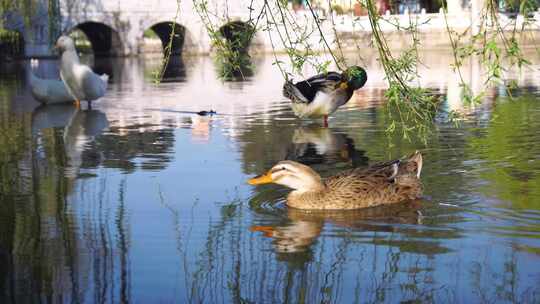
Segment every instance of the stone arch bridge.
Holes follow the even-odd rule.
[[[168,41],[173,28],[175,33],[172,45],[173,54],[206,54],[212,51],[212,45],[207,28],[197,13],[194,1],[182,0],[32,0],[32,14],[26,17],[17,12],[8,12],[1,16],[5,27],[20,33],[24,42],[24,56],[30,57],[54,56],[52,47],[59,35],[78,29],[84,32],[91,42],[95,55],[136,55],[144,50],[144,31],[152,29],[165,45]],[[482,8],[486,0],[467,0],[471,7],[464,7],[461,0],[448,0],[448,16],[441,13],[429,13],[392,15],[388,12],[380,17],[390,21],[381,23],[381,29],[386,32],[392,48],[399,49],[410,44],[412,38],[422,38],[422,47],[435,48],[450,47],[447,30],[447,26],[459,32],[477,33]],[[361,51],[359,45],[368,47],[372,45],[372,35],[369,17],[337,16],[334,26],[328,21],[323,22],[320,29],[314,21],[310,12],[300,10],[295,12],[293,17],[302,33],[296,33],[303,37],[305,33],[312,33],[301,44],[295,43],[293,47],[317,52],[325,50],[321,35],[331,44],[329,48],[335,48],[336,35],[344,42],[343,47],[356,52]],[[261,9],[265,1],[241,0],[196,0],[196,4],[204,3],[211,13],[207,17],[212,19],[213,30],[219,31],[225,39],[235,39],[239,30],[250,29],[249,23]],[[248,42],[249,52],[287,51],[282,42],[283,26],[277,25],[270,30],[257,30]],[[529,39],[527,34],[519,43],[523,45],[535,45],[539,35],[540,11],[538,11],[531,32],[535,36]],[[393,24],[398,24],[402,28],[410,26],[411,18],[415,18],[420,36],[414,37],[407,33],[401,33]],[[517,17],[516,28],[521,28],[525,19]],[[501,15],[500,19],[509,24],[506,20],[513,20]],[[246,47],[240,46],[238,50],[245,51]],[[515,28],[504,24],[503,28]]]
[[[77,29],[85,33],[91,43],[95,55],[115,56],[134,55],[142,53],[143,39],[143,33],[150,28],[160,39],[164,47],[168,41],[173,28],[175,33],[172,44],[173,53],[178,54],[188,53],[199,54],[209,53],[212,47],[207,30],[196,11],[192,1],[161,0],[151,1],[111,0],[37,0],[29,22],[22,16],[16,12],[8,12],[5,24],[6,28],[21,33],[24,40],[24,55],[28,57],[40,57],[53,55],[52,46],[59,35],[67,33]],[[215,12],[227,12],[227,17],[220,18],[222,24],[218,24],[220,32],[226,36],[228,27],[232,25],[245,24],[250,20],[250,1],[239,0],[221,1],[207,1],[208,7]],[[265,45],[269,46],[264,35],[260,33],[256,33],[249,43],[251,49],[258,49],[264,51]],[[56,7],[51,7],[51,3],[56,3]],[[248,28],[239,26],[235,28]]]

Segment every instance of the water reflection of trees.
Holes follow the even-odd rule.
[[[256,223],[267,227],[273,225],[275,229],[269,235],[270,229],[249,232],[251,218],[245,214],[250,210],[235,200],[221,205],[221,218],[210,222],[203,244],[196,250],[190,249],[187,244],[194,244],[188,231],[177,230],[179,239],[180,264],[186,281],[185,296],[189,302],[232,302],[325,303],[394,302],[404,301],[419,302],[451,302],[504,299],[510,301],[537,300],[538,288],[530,288],[532,283],[519,274],[520,268],[515,250],[497,257],[503,259],[502,263],[496,262],[488,254],[472,257],[459,253],[451,244],[463,237],[463,231],[452,227],[453,219],[440,219],[440,223],[416,227],[423,218],[416,212],[422,205],[404,205],[351,212],[307,212],[291,209],[285,210],[285,218],[277,215],[269,222],[269,216],[260,217]],[[475,261],[470,266],[463,259]],[[174,211],[175,216],[182,217],[181,213]]]
[[[52,145],[51,149],[47,148],[45,154],[46,162],[56,163],[55,166],[34,165],[30,176],[21,182],[29,185],[32,193],[21,196],[2,197],[1,203],[5,208],[0,208],[0,218],[2,271],[0,301],[4,303],[26,302],[35,303],[45,298],[52,302],[62,301],[73,302],[115,302],[114,299],[129,300],[128,255],[129,249],[126,232],[128,228],[122,194],[124,190],[121,184],[119,203],[116,211],[110,212],[110,206],[115,203],[107,200],[103,191],[90,213],[97,214],[98,221],[92,221],[90,216],[77,217],[69,198],[73,187],[72,181],[64,177],[62,164],[66,157],[53,146],[62,139],[60,132],[52,132],[44,137],[45,146]],[[111,216],[115,217],[115,230],[117,235],[114,239],[111,230],[113,226]],[[103,178],[102,186],[106,185]]]
[[[71,106],[41,108],[33,114],[15,114],[2,111],[1,128],[10,131],[0,136],[2,151],[0,161],[0,206],[0,290],[0,302],[4,303],[49,301],[54,302],[129,302],[131,294],[131,284],[129,258],[129,218],[126,212],[125,194],[127,185],[125,178],[119,185],[118,199],[111,199],[107,193],[112,192],[106,177],[101,177],[94,188],[93,183],[82,183],[87,192],[93,193],[88,206],[73,205],[74,188],[76,184],[75,175],[65,174],[75,167],[73,157],[85,158],[85,150],[93,145],[88,141],[98,138],[103,129],[100,125],[105,115],[98,111],[77,111]],[[149,136],[144,139],[130,140],[124,158],[136,157],[136,147],[143,145],[143,153],[161,153],[160,148],[144,149],[155,137]],[[75,152],[69,152],[76,146]]]
[[[471,154],[479,157],[478,163],[472,166],[480,178],[490,182],[484,186],[480,187],[482,192],[496,197],[500,200],[506,202],[517,208],[531,208],[539,206],[535,204],[540,198],[540,165],[537,160],[540,149],[540,117],[538,109],[538,101],[529,97],[523,97],[515,101],[501,100],[493,111],[495,119],[475,136],[471,138],[468,148]]]
[[[83,166],[93,168],[100,166],[111,168],[116,168],[126,172],[132,172],[139,168],[143,170],[163,170],[172,159],[174,140],[174,134],[173,129],[166,128],[152,129],[152,126],[144,125],[132,125],[124,127],[111,127],[109,131],[101,136],[97,137],[95,141],[90,143],[84,154],[84,162]],[[144,132],[140,131],[140,128],[145,128]]]
[[[347,267],[354,265],[357,261],[351,263],[351,254],[357,246],[352,238],[344,237],[336,243],[325,238],[321,247],[314,250],[273,254],[268,252],[264,247],[251,236],[237,229],[243,223],[233,219],[238,217],[238,213],[228,224],[226,219],[210,227],[206,245],[195,263],[184,263],[193,267],[186,272],[186,277],[191,279],[191,300],[196,302],[202,300],[213,302],[218,302],[223,299],[238,300],[250,302],[265,299],[269,302],[339,302],[339,300],[349,300],[350,290],[344,290],[344,286],[349,279],[345,275]],[[362,294],[372,295],[377,291],[373,288],[370,292]],[[353,280],[360,284],[362,280],[358,278]],[[399,267],[394,267],[391,271],[397,271]],[[317,227],[317,219],[313,224]]]

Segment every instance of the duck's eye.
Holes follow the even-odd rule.
[[[274,173],[285,170],[287,170],[286,167],[282,166],[283,167],[275,167],[271,169],[271,172]]]

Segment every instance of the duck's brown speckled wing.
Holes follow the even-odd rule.
[[[418,152],[416,152],[411,155],[402,159],[397,159],[374,164],[366,168],[357,168],[341,172],[331,178],[340,178],[347,177],[360,179],[368,177],[373,178],[382,178],[391,181],[407,176],[419,178],[422,167],[422,155]]]
[[[380,189],[386,189],[389,185],[387,178],[382,174],[371,174],[366,170],[352,170],[347,172],[343,172],[335,176],[333,176],[325,180],[325,184],[328,190],[324,198],[325,209],[351,209],[364,208],[374,206],[380,201],[381,195]]]
[[[358,168],[342,172],[326,179],[325,184],[330,190],[326,196],[327,201],[331,202],[341,209],[350,209],[370,207],[387,203],[393,203],[419,197],[422,189],[420,181],[417,177],[416,172],[422,166],[415,163],[416,159],[408,158],[401,160],[393,160],[388,162],[376,164],[367,168]]]
[[[400,164],[400,160],[394,160],[382,163],[378,163],[365,168],[356,168],[349,170],[343,171],[327,179],[327,182],[334,182],[334,179],[361,179],[369,177],[373,179],[380,178],[386,180],[392,180],[396,176]]]

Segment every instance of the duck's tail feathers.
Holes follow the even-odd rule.
[[[107,90],[109,75],[105,74],[103,74],[98,77],[102,80],[102,81],[100,85],[101,89],[100,87],[100,97],[104,95],[106,90]]]
[[[293,95],[292,97],[294,84],[289,80],[285,80],[287,81],[284,83],[282,92],[283,96],[287,98],[292,99]]]
[[[421,152],[417,151],[411,155],[400,160],[399,163],[397,172],[394,176],[394,181],[397,185],[411,187],[418,187],[420,184],[420,176],[422,168],[423,162]]]
[[[103,74],[99,76],[105,83],[107,83],[109,79],[109,75],[105,74]]]
[[[399,170],[399,164],[400,164],[399,160],[390,165],[389,168],[391,169],[390,174],[390,178],[389,176],[388,180],[394,180],[398,174]]]
[[[423,164],[423,160],[422,155],[418,150],[411,155],[407,158],[405,163],[404,168],[408,174],[415,174],[417,178],[420,178],[421,173]]]
[[[294,84],[292,81],[288,80],[284,83],[283,88],[283,96],[289,99],[294,102],[299,103],[307,103],[309,102],[306,98],[298,89]]]

